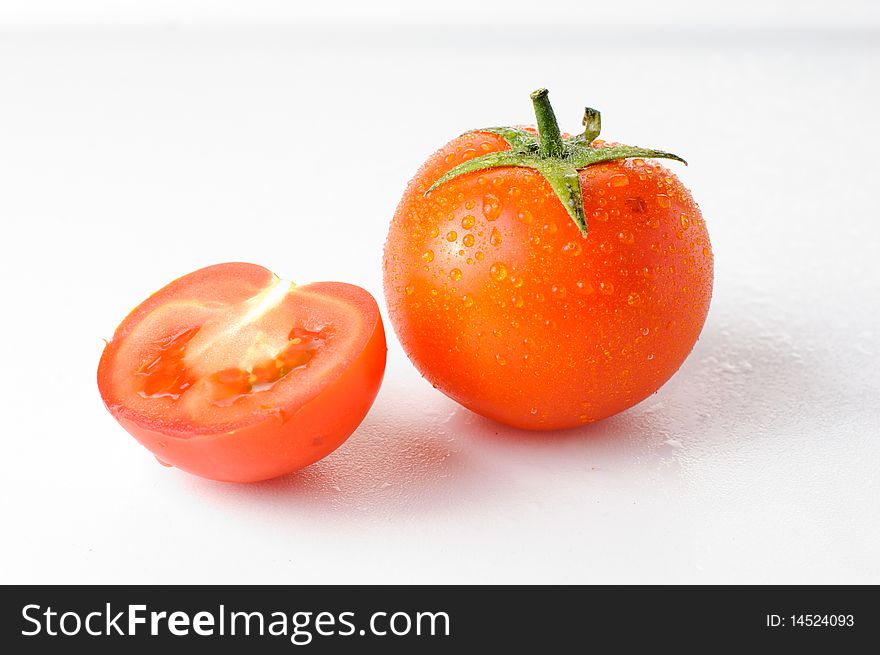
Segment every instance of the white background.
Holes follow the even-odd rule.
[[[624,3],[401,3],[13,2],[0,5],[0,315],[2,438],[0,582],[880,582],[880,360],[880,218],[878,208],[880,16],[874,2],[638,2]],[[681,371],[658,394],[622,415],[580,430],[532,435],[488,422],[455,405],[418,377],[390,332],[386,383],[365,423],[337,453],[298,474],[252,486],[214,483],[161,467],[104,411],[94,374],[104,341],[130,308],[166,282],[203,265],[231,260],[254,261],[294,281],[345,280],[366,286],[382,303],[381,251],[388,222],[408,178],[435,148],[469,127],[530,121],[529,91],[547,85],[564,128],[576,129],[584,103],[602,108],[606,137],[676,151],[692,165],[676,168],[701,205],[713,239],[717,265],[714,302],[702,338]]]

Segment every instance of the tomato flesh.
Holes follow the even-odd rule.
[[[378,391],[385,365],[384,333],[376,302],[364,289],[341,283],[320,283],[299,287],[279,279],[265,269],[251,264],[223,264],[191,273],[165,287],[135,309],[119,327],[100,360],[98,383],[107,408],[138,440],[152,450],[161,461],[209,478],[238,481],[265,479],[288,472],[318,460],[340,445],[363,419]],[[326,398],[334,398],[322,417],[303,410],[326,405]]]

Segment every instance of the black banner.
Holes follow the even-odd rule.
[[[56,586],[22,586],[2,589],[2,643],[4,653],[62,653],[75,649],[97,654],[126,652],[128,647],[153,647],[165,653],[212,651],[257,653],[348,652],[366,648],[382,652],[439,653],[489,645],[493,652],[558,652],[611,647],[624,653],[636,648],[682,648],[711,652],[720,647],[757,646],[814,649],[874,648],[880,610],[875,587],[806,586],[802,587],[646,587],[524,586],[496,587],[208,586],[190,587]]]

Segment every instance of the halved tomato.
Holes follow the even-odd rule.
[[[268,479],[296,470],[319,460],[340,446],[362,421],[374,401],[385,370],[386,346],[383,325],[375,299],[365,290],[346,283],[326,282],[297,286],[254,264],[232,263],[207,267],[175,280],[142,303],[120,325],[101,356],[97,382],[106,407],[122,426],[163,463],[212,479],[241,482]]]

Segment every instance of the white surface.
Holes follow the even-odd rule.
[[[880,582],[880,475],[880,296],[876,110],[880,33],[876,10],[868,3],[837,4],[833,16],[818,2],[787,23],[783,11],[764,10],[765,26],[683,25],[659,30],[662,16],[651,15],[633,37],[611,12],[606,30],[567,5],[567,22],[538,32],[516,17],[502,29],[491,22],[463,24],[452,14],[441,28],[409,15],[405,25],[334,23],[331,16],[243,26],[137,22],[95,25],[86,20],[44,25],[45,14],[13,15],[0,33],[0,256],[3,436],[1,582]],[[364,426],[334,455],[297,475],[249,487],[213,483],[160,467],[104,410],[93,379],[103,341],[132,306],[173,278],[208,263],[249,259],[297,281],[337,279],[360,283],[381,299],[381,250],[388,221],[407,179],[432,150],[468,127],[529,121],[528,91],[547,85],[564,126],[575,128],[585,102],[602,109],[606,137],[678,151],[692,164],[679,172],[702,206],[717,253],[715,297],[703,337],[682,370],[655,396],[625,414],[581,430],[548,435],[513,431],[470,414],[420,380],[390,333],[387,380]]]

